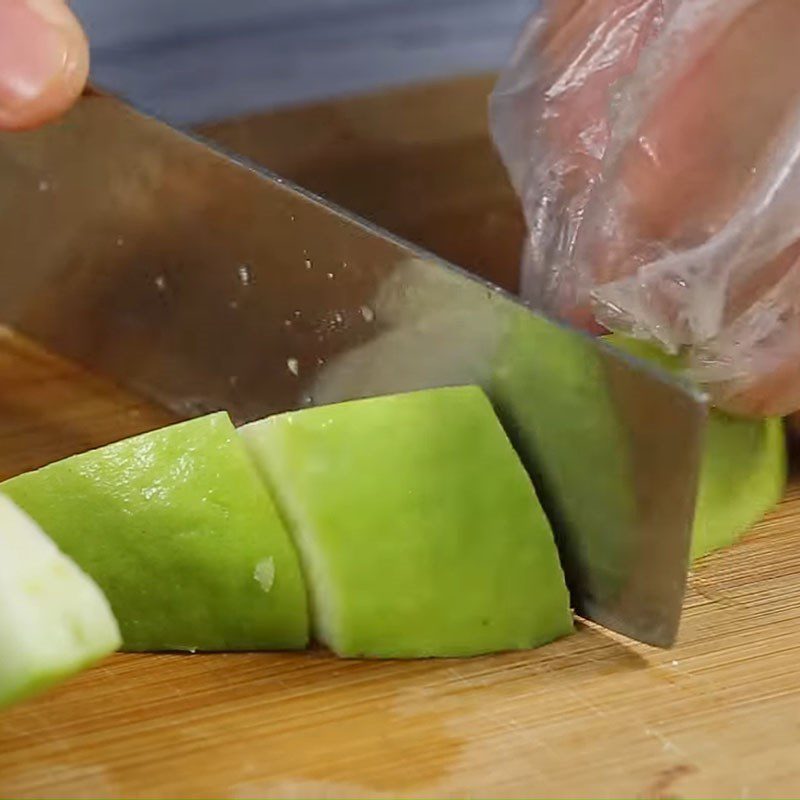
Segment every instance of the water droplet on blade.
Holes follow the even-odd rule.
[[[252,282],[253,278],[251,265],[244,263],[237,268],[238,277],[240,282],[243,286],[249,286]]]
[[[373,322],[375,317],[374,311],[369,306],[363,305],[360,308],[360,312],[364,320],[369,323]]]

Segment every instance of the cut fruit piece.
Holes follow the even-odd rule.
[[[572,631],[569,599],[551,530],[527,475],[483,392],[476,387],[457,387],[355,401],[276,416],[241,428],[242,436],[273,491],[298,544],[311,596],[316,636],[340,655],[352,657],[468,656],[487,652],[535,647]]]
[[[691,556],[693,560],[734,543],[755,523],[781,500],[786,489],[788,460],[783,420],[779,418],[754,419],[734,417],[716,409],[711,408],[704,446],[693,531]],[[651,361],[672,372],[680,372],[681,358],[671,356],[650,344],[613,333],[605,338],[607,342],[640,358]]]
[[[537,492],[560,541],[562,562],[569,584],[581,587],[581,596],[597,609],[616,609],[636,568],[639,517],[634,464],[622,410],[615,405],[609,377],[592,341],[587,337],[568,335],[546,319],[534,315],[520,314],[509,328],[494,360],[495,367],[491,380],[491,397],[522,460],[535,470]]]
[[[274,505],[226,413],[216,413],[139,436],[61,461],[4,482],[0,487],[46,530],[61,549],[87,571],[105,592],[120,624],[125,650],[219,650],[303,648],[308,640],[308,622],[306,593],[296,553]]]
[[[691,552],[693,560],[734,543],[783,498],[787,482],[787,458],[785,432],[782,418],[768,418],[757,420],[732,417],[720,411],[712,410],[709,419],[700,478]]]
[[[96,584],[59,550],[32,519],[7,498],[0,496],[0,654],[0,707],[35,694],[101,659],[118,648],[121,640],[118,627],[106,598]]]

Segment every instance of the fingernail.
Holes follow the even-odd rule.
[[[14,110],[39,97],[63,71],[69,56],[69,43],[62,29],[53,23],[25,0],[0,0],[0,109]]]

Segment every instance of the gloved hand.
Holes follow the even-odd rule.
[[[656,341],[671,352],[685,352],[688,373],[707,387],[716,403],[733,412],[760,415],[800,410],[800,3],[796,0],[545,0],[542,8],[529,22],[492,99],[492,123],[496,141],[523,202],[529,233],[523,267],[522,293],[535,304],[590,329],[611,328]]]
[[[80,25],[63,0],[0,0],[0,130],[14,130],[35,127],[61,114],[77,99],[87,79],[89,60],[87,41]]]

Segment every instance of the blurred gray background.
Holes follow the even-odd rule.
[[[536,0],[73,0],[72,5],[82,18],[92,38],[94,80],[178,124],[190,124],[426,80],[498,69],[504,63],[527,14],[536,6]]]

